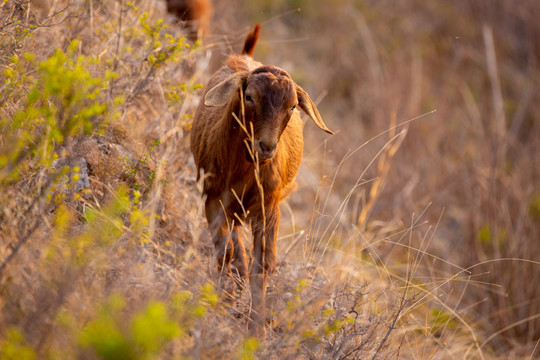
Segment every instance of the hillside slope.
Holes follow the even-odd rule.
[[[453,5],[338,0],[334,2],[280,1],[245,2],[240,0],[216,3],[210,34],[202,45],[185,40],[186,31],[166,11],[164,1],[7,1],[0,5],[0,105],[0,358],[209,359],[336,359],[393,358],[420,359],[533,357],[540,354],[540,295],[533,285],[540,276],[538,240],[540,218],[538,93],[538,5],[526,0],[514,8],[507,0],[492,8],[460,2]],[[204,206],[189,149],[189,129],[201,86],[227,53],[238,51],[245,35],[256,21],[264,26],[254,57],[285,68],[316,100],[326,123],[338,134],[326,140],[308,121],[305,127],[305,159],[298,177],[299,188],[282,206],[278,267],[268,290],[269,314],[266,339],[250,338],[246,330],[250,307],[249,290],[240,292],[233,307],[221,300],[212,247],[203,213]]]

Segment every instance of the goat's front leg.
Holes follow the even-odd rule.
[[[234,299],[234,288],[235,286],[230,265],[234,255],[234,247],[233,236],[231,230],[232,225],[217,200],[209,201],[207,198],[206,209],[206,215],[215,250],[217,264],[217,268],[219,273],[219,288],[224,291],[227,299],[232,302]]]
[[[278,204],[267,207],[265,219],[259,219],[252,224],[252,231],[254,236],[253,249],[253,261],[250,274],[250,284],[253,306],[250,318],[250,330],[257,335],[264,336],[265,314],[265,297],[268,275],[275,271],[277,255],[276,252],[276,242],[280,216]]]
[[[232,232],[232,239],[234,248],[232,264],[233,264],[237,272],[240,279],[239,286],[241,286],[243,280],[247,280],[248,270],[248,266],[247,257],[241,234],[241,229],[239,225],[235,225]]]

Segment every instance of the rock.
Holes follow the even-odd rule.
[[[86,160],[82,157],[78,157],[74,158],[63,158],[55,160],[52,164],[55,171],[59,171],[65,166],[71,167],[72,171],[68,172],[64,178],[64,184],[71,185],[71,187],[67,186],[65,190],[66,193],[72,191],[76,193],[81,190],[90,188],[90,183],[88,175],[88,169]],[[78,168],[78,173],[72,170]],[[83,194],[83,196],[88,197],[88,194]],[[73,176],[76,174],[78,175],[77,177]]]

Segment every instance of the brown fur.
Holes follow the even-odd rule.
[[[196,39],[202,40],[208,32],[213,9],[210,0],[166,0],[168,12],[174,15],[179,19],[187,23],[186,26],[188,30],[188,37],[193,41],[198,40]]]
[[[246,55],[232,55],[221,69],[212,76],[194,118],[191,142],[191,148],[198,171],[204,170],[204,193],[206,197],[206,215],[217,253],[218,269],[223,273],[231,295],[233,290],[231,263],[241,277],[246,279],[249,273],[254,307],[251,317],[250,327],[260,333],[264,327],[264,308],[267,275],[274,271],[276,266],[276,239],[280,216],[279,204],[295,187],[295,177],[301,163],[303,147],[302,124],[299,114],[294,108],[298,104],[321,129],[331,133],[324,124],[315,106],[304,91],[296,85],[285,71],[270,65],[263,65]],[[240,235],[241,223],[250,223],[253,235],[253,257],[250,264]],[[258,36],[258,26],[246,39],[244,49],[251,53]],[[253,137],[247,135],[233,115],[243,120],[245,128],[253,130]]]

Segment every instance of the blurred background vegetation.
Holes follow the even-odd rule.
[[[202,43],[186,40],[187,31],[166,10],[165,1],[132,1],[6,0],[0,8],[0,359],[83,358],[125,359],[182,358],[306,358],[420,358],[529,359],[540,355],[540,170],[540,3],[534,0],[405,2],[345,0],[214,1],[213,19]],[[253,58],[285,69],[311,95],[334,136],[329,137],[308,122],[305,128],[304,162],[298,177],[298,190],[282,205],[278,271],[268,292],[270,312],[267,339],[250,339],[245,331],[250,304],[248,290],[240,294],[235,308],[221,302],[208,234],[189,150],[189,129],[201,86],[229,53],[238,52],[248,31],[258,22],[263,30]]]

